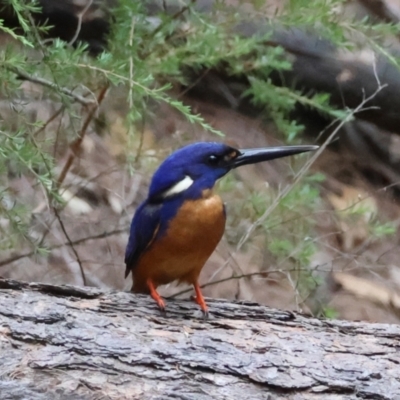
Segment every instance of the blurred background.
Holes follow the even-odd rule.
[[[161,161],[175,149],[196,141],[222,141],[240,148],[300,143],[321,145],[319,152],[237,169],[222,179],[216,189],[226,202],[228,221],[225,235],[200,276],[205,296],[254,301],[277,308],[299,310],[319,317],[397,323],[400,317],[400,252],[399,243],[400,193],[400,58],[400,0],[184,1],[147,1],[136,4],[126,0],[66,0],[62,2],[9,0],[0,11],[0,45],[0,275],[4,278],[129,290],[132,278],[124,279],[124,256],[130,221],[138,205],[146,196],[151,176]],[[190,287],[169,285],[159,290],[164,296],[189,298],[192,292]]]

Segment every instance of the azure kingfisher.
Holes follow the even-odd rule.
[[[165,303],[157,291],[157,287],[175,281],[188,283],[194,286],[195,294],[194,300],[199,304],[205,316],[208,316],[208,309],[200,288],[198,280],[201,270],[219,242],[224,232],[226,217],[224,204],[219,196],[213,193],[213,188],[217,180],[234,168],[246,165],[316,150],[318,146],[303,145],[248,149],[237,149],[221,143],[207,142],[199,142],[184,147],[171,154],[160,166],[152,178],[147,199],[138,207],[131,223],[130,234],[125,256],[126,271],[125,278],[132,272],[133,278],[132,292],[150,294],[161,310],[165,311]]]

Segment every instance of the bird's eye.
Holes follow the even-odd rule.
[[[216,166],[219,162],[219,157],[215,155],[210,155],[207,160],[207,163],[212,166]]]

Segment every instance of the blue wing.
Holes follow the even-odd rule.
[[[152,243],[163,235],[167,230],[169,223],[174,217],[184,201],[184,197],[178,197],[166,202],[152,203],[147,200],[139,206],[133,218],[130,229],[130,235],[125,255],[125,262],[126,266],[125,279],[136,266],[141,256],[149,247]]]
[[[162,204],[150,204],[146,201],[140,205],[135,214],[131,224],[128,244],[126,249],[125,258],[126,270],[125,279],[135,267],[140,257],[143,253],[151,244],[154,240],[159,232],[160,226]]]

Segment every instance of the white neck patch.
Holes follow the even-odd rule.
[[[181,193],[188,189],[193,183],[194,181],[189,176],[185,176],[184,178],[169,189],[165,191],[162,197],[165,198]]]

